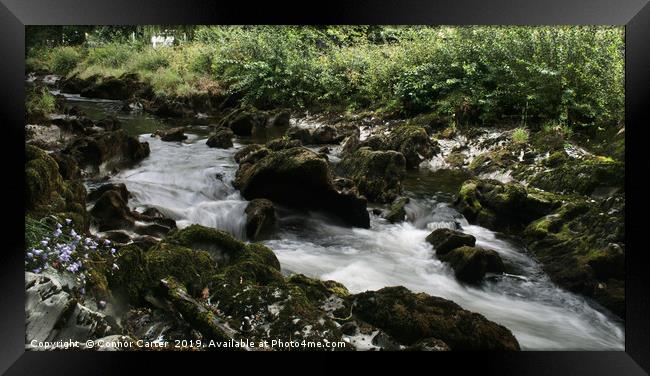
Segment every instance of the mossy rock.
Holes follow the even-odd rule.
[[[473,284],[478,283],[482,280],[486,273],[490,272],[495,273],[503,273],[505,269],[504,265],[498,253],[492,250],[469,246],[464,246],[454,249],[444,254],[439,256],[440,260],[448,262],[454,270],[456,278],[460,281]]]
[[[614,299],[601,286],[618,286],[624,280],[625,266],[624,197],[613,197],[605,200],[595,201],[577,199],[566,203],[558,210],[529,224],[523,232],[525,242],[528,249],[533,252],[553,281],[559,285],[573,292],[592,297],[624,319],[624,304],[619,304],[621,299]],[[613,294],[621,298],[625,294]]]
[[[353,153],[347,154],[338,165],[338,169],[342,175],[347,177],[354,181],[359,190],[369,201],[383,203],[388,203],[393,201],[402,191],[401,181],[404,177],[406,173],[406,162],[404,157],[401,153],[393,151],[374,151],[367,147],[362,147]]]
[[[243,197],[249,200],[257,198],[266,198],[276,203],[300,209],[321,211],[329,213],[337,217],[348,225],[369,228],[369,217],[366,207],[366,199],[358,196],[355,192],[338,192],[333,185],[333,174],[327,161],[316,153],[301,147],[297,147],[269,153],[251,163],[246,162],[248,157],[242,157],[233,185],[240,190]],[[254,152],[268,149],[263,148]]]
[[[270,235],[276,227],[276,220],[275,207],[271,201],[264,199],[253,199],[247,206],[245,210],[246,218],[246,235],[249,240],[257,240],[262,239]]]
[[[384,217],[391,223],[396,223],[401,222],[405,220],[407,215],[405,207],[411,200],[407,197],[400,197],[393,202],[390,207],[388,211]]]
[[[235,134],[229,128],[223,127],[217,127],[213,134],[210,136],[206,142],[207,146],[213,148],[218,148],[227,149],[233,147],[232,139]]]
[[[471,222],[476,223],[495,230],[519,231],[532,221],[550,213],[562,205],[566,197],[526,187],[516,183],[504,183],[494,180],[478,180],[474,179],[463,182],[454,204],[459,211]]]
[[[267,142],[265,145],[269,150],[276,151],[283,150],[302,146],[302,143],[300,139],[292,139],[286,136],[285,136]]]
[[[604,191],[607,195],[613,192],[620,192],[624,190],[625,172],[625,166],[623,162],[615,161],[610,159],[594,157],[595,158],[577,159],[566,159],[562,162],[551,160],[553,168],[542,171],[532,176],[529,180],[529,185],[538,188],[553,192],[586,195],[598,194],[598,190]],[[556,151],[549,159],[557,154]]]
[[[436,338],[442,340],[453,350],[519,350],[519,343],[508,329],[488,320],[480,314],[470,312],[463,309],[452,301],[422,293],[416,294],[403,287],[388,287],[375,291],[369,291],[351,296],[354,302],[353,313],[356,317],[380,328],[405,345],[412,345],[421,340],[428,338]]]
[[[445,228],[441,228],[435,230],[426,237],[426,241],[433,246],[438,256],[444,255],[456,248],[464,246],[474,247],[477,239],[471,235],[462,233],[462,232]]]
[[[26,214],[38,219],[50,215],[54,215],[62,221],[66,219],[73,219],[73,227],[84,232],[88,226],[88,218],[85,207],[86,190],[82,182],[78,180],[64,180],[60,173],[58,163],[47,152],[32,145],[25,145],[25,200]]]

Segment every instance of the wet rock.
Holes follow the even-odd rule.
[[[340,130],[331,125],[323,125],[314,129],[310,129],[298,127],[293,127],[287,130],[286,136],[292,139],[299,140],[304,144],[320,145],[325,144],[333,144],[341,142],[346,135],[339,131]]]
[[[330,149],[329,147],[325,146],[322,147],[318,149],[318,151],[319,154],[329,154],[331,150]]]
[[[555,166],[554,168],[546,169],[535,174],[529,178],[529,185],[538,188],[549,191],[561,193],[571,193],[583,195],[591,195],[600,189],[609,189],[613,193],[624,190],[625,172],[625,167],[624,163],[601,157],[586,158],[581,160],[576,159],[560,160],[555,155],[557,154],[553,154],[546,160],[547,166],[549,163]]]
[[[101,120],[100,121],[96,123],[96,126],[100,127],[106,130],[107,131],[112,131],[117,130],[122,128],[121,122],[116,118],[112,116]]]
[[[423,128],[415,126],[404,125],[391,130],[384,140],[384,148],[388,150],[394,150],[403,154],[406,161],[406,169],[417,169],[420,163],[431,158],[440,151],[436,142],[431,139]]]
[[[354,181],[359,190],[369,201],[383,203],[391,202],[402,192],[401,181],[404,177],[406,172],[406,162],[402,154],[394,151],[374,151],[367,147],[363,147],[354,152],[345,156],[338,165],[338,169],[340,173]]]
[[[274,152],[267,151],[264,156],[250,163],[244,158],[240,160],[240,165],[233,185],[240,190],[244,198],[251,200],[255,198],[266,198],[276,203],[302,209],[323,211],[331,214],[341,219],[349,225],[369,228],[369,217],[366,207],[366,199],[351,191],[339,191],[334,188],[332,172],[327,161],[320,157],[316,153],[304,148],[293,148]],[[263,150],[269,150],[264,148],[253,152],[258,154]]]
[[[377,291],[368,291],[353,296],[353,314],[372,325],[379,327],[398,341],[406,345],[412,345],[421,340],[429,338],[436,338],[442,340],[453,350],[519,350],[519,343],[508,329],[486,319],[482,315],[465,310],[453,302],[442,298],[430,296],[423,293],[416,294],[401,286],[383,288]]]
[[[219,127],[215,130],[214,134],[209,137],[206,143],[209,147],[214,148],[220,148],[225,149],[233,147],[232,139],[235,134],[228,128],[223,127]]]
[[[248,239],[253,240],[258,240],[263,238],[271,233],[275,227],[276,222],[275,209],[271,201],[264,199],[253,199],[247,206],[245,210],[246,218],[246,234]]]
[[[87,228],[88,220],[85,206],[86,190],[81,180],[64,180],[59,171],[59,166],[55,160],[43,150],[31,145],[26,145],[25,150],[25,203],[26,215],[30,215],[36,218],[40,218],[50,215],[55,215],[62,220],[66,218],[72,219],[76,228],[82,230]]]
[[[288,149],[302,146],[302,141],[295,139],[291,139],[287,137],[282,137],[270,141],[266,143],[265,147],[272,151],[276,151]]]
[[[454,270],[456,278],[461,281],[467,283],[477,283],[481,281],[486,273],[503,273],[505,270],[502,260],[496,251],[475,247],[465,246],[454,249],[442,255],[439,255],[440,260],[448,262]]]
[[[405,220],[407,215],[405,209],[406,204],[408,204],[410,200],[406,197],[402,197],[395,200],[391,205],[388,212],[384,217],[391,223],[397,223]]]
[[[106,183],[90,191],[87,198],[91,202],[98,200],[106,191],[116,191],[119,195],[123,201],[127,202],[130,198],[130,194],[127,189],[125,184],[121,183]]]
[[[203,336],[206,340],[221,341],[228,341],[234,337],[234,332],[210,310],[189,295],[184,286],[169,276],[159,282],[167,297],[171,302],[174,307],[192,327],[200,331]]]
[[[182,127],[174,127],[176,128],[164,129],[160,129],[155,131],[152,135],[152,137],[159,137],[162,141],[171,142],[179,142],[188,138],[184,133],[186,128]]]
[[[383,331],[379,331],[372,339],[371,344],[378,347],[382,350],[389,351],[397,351],[401,349],[400,344],[395,341],[392,337]]]
[[[121,244],[126,244],[130,242],[131,240],[131,236],[126,232],[122,230],[110,230],[102,233],[103,238],[107,239],[114,243]]]
[[[265,114],[253,108],[240,108],[233,111],[221,120],[220,125],[230,128],[236,136],[251,136],[255,128],[260,128],[266,126],[267,119]]]
[[[99,197],[90,211],[91,218],[99,231],[103,231],[123,229],[130,229],[134,227],[135,219],[127,205],[127,201],[122,196],[118,190],[107,190]]]
[[[452,250],[464,246],[474,247],[476,240],[474,236],[462,233],[462,232],[445,228],[441,228],[435,230],[426,237],[426,241],[433,245],[437,255],[440,256],[448,253]]]
[[[280,127],[287,126],[290,124],[290,113],[287,111],[278,111],[278,112],[271,116],[268,121],[269,125],[276,127]]]
[[[509,183],[505,184],[495,180],[468,180],[463,183],[454,204],[459,211],[472,223],[477,223],[488,228],[501,231],[506,230],[517,231],[522,229],[529,223],[534,220],[550,213],[562,205],[564,197],[554,194],[526,187],[516,183]]]
[[[159,243],[159,240],[154,237],[144,235],[146,236],[139,236],[134,238],[132,244],[133,245],[137,247],[138,247],[144,251],[146,251],[153,247]]]
[[[529,224],[523,232],[525,244],[541,263],[544,270],[554,282],[570,291],[592,297],[611,310],[621,318],[625,317],[624,271],[625,245],[624,197],[616,196],[606,200],[591,200],[573,199],[554,212]]]
[[[110,132],[104,132],[96,135],[83,137],[76,140],[64,150],[64,153],[73,157],[81,168],[91,173],[103,173],[113,169],[132,165],[140,161],[149,155],[150,151],[148,142],[140,143],[137,138],[127,135],[124,130],[118,130]]]
[[[343,324],[340,328],[341,332],[346,335],[352,336],[356,334],[357,334],[358,330],[359,330],[357,325],[354,321],[350,321]]]
[[[119,77],[113,77],[111,76],[93,80],[90,77],[85,84],[80,85],[81,90],[80,94],[85,97],[105,99],[125,100],[132,96],[135,91],[140,90],[145,84],[141,82],[136,74],[124,74]]]

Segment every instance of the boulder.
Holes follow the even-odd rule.
[[[519,350],[519,343],[508,329],[487,319],[483,316],[463,309],[452,301],[422,293],[416,294],[403,287],[386,287],[376,291],[369,291],[351,296],[353,307],[353,314],[360,319],[380,328],[397,340],[406,345],[413,345],[422,340],[429,338],[435,338],[441,340],[453,350]]]
[[[278,138],[267,142],[264,146],[270,150],[276,151],[298,147],[302,146],[302,142],[298,139],[291,139],[285,136],[285,137]]]
[[[597,195],[601,192],[611,195],[612,193],[625,191],[625,163],[602,157],[594,157],[582,159],[571,159],[561,160],[556,151],[546,161],[548,168],[532,175],[528,180],[530,186],[553,192],[586,195]]]
[[[548,214],[561,206],[565,197],[532,188],[528,188],[516,183],[504,183],[494,180],[467,180],[462,184],[454,204],[457,209],[472,223],[476,223],[497,231],[519,231],[532,221]]]
[[[79,230],[86,230],[88,223],[86,208],[86,192],[84,184],[79,180],[64,180],[60,172],[60,168],[55,159],[43,150],[31,145],[25,145],[25,214],[36,218],[40,218],[50,215],[55,215],[62,220],[67,218],[72,219],[75,227]]]
[[[85,97],[105,99],[124,100],[130,98],[135,91],[140,90],[147,85],[140,81],[138,76],[135,74],[124,74],[119,77],[115,77],[111,76],[93,80],[89,79],[90,83],[86,83],[83,88],[81,88],[80,94]]]
[[[439,255],[440,260],[448,262],[454,270],[456,278],[462,282],[471,283],[477,283],[481,281],[487,272],[497,273],[503,273],[505,268],[501,259],[497,252],[481,248],[469,246],[463,246],[454,249],[442,255]]]
[[[433,245],[437,255],[440,256],[448,253],[453,249],[464,246],[474,247],[476,240],[474,236],[462,233],[462,232],[445,228],[441,228],[435,230],[426,237],[426,241]]]
[[[178,142],[187,139],[187,137],[184,133],[186,128],[182,127],[174,127],[176,128],[164,129],[159,129],[155,131],[152,135],[152,137],[159,137],[162,141],[171,142]]]
[[[384,216],[388,221],[392,223],[396,223],[401,222],[405,220],[407,214],[405,210],[405,205],[409,203],[410,199],[406,197],[402,197],[395,200],[391,205],[388,212]]]
[[[233,147],[232,139],[234,135],[233,131],[228,128],[222,127],[218,127],[212,135],[208,139],[206,143],[209,147],[214,148],[220,148],[225,149]]]
[[[93,222],[97,227],[99,231],[103,231],[123,229],[130,229],[134,227],[135,219],[127,205],[127,201],[122,196],[118,190],[107,190],[99,197],[90,211],[90,214]]]
[[[406,172],[405,168],[406,164],[404,157],[401,153],[393,151],[374,151],[366,147],[362,147],[356,151],[345,156],[338,165],[338,170],[342,175],[347,177],[354,181],[359,190],[369,201],[383,203],[391,202],[402,192],[401,181],[404,177]]]
[[[346,135],[341,133],[337,128],[331,125],[323,125],[314,129],[310,129],[298,127],[289,128],[285,135],[291,139],[299,140],[304,144],[318,145],[327,144],[333,144],[341,142]]]
[[[240,108],[234,110],[221,120],[220,125],[229,128],[238,136],[251,136],[255,128],[266,126],[267,119],[265,114],[253,108]]]
[[[431,158],[438,153],[440,149],[436,142],[431,139],[424,128],[411,125],[405,125],[392,128],[389,133],[383,140],[383,148],[387,150],[394,150],[402,153],[406,161],[406,169],[417,169],[420,163]]]
[[[102,133],[77,139],[62,152],[73,157],[81,168],[91,173],[104,173],[116,168],[128,166],[138,162],[147,157],[150,153],[149,144],[145,142],[140,143],[137,138],[127,135],[125,131],[121,129],[116,131]]]
[[[625,268],[625,201],[623,196],[615,196],[604,200],[592,200],[574,199],[565,203],[560,209],[529,224],[523,232],[525,244],[540,262],[544,270],[555,283],[570,291],[592,297],[621,318],[625,318],[625,295],[624,290]]]
[[[116,191],[124,202],[128,201],[131,195],[127,189],[125,183],[107,183],[93,189],[89,192],[87,197],[88,201],[93,202],[99,199],[105,192],[110,191]]]
[[[256,150],[252,154],[267,150],[262,158],[255,158],[253,162],[247,159],[250,155],[240,158],[240,165],[233,185],[240,190],[243,197],[249,200],[257,198],[265,198],[279,204],[301,209],[327,212],[339,218],[349,225],[369,228],[369,217],[366,207],[366,199],[360,196],[353,190],[338,191],[334,186],[332,172],[327,161],[308,149],[297,147],[270,153],[266,148]]]
[[[268,124],[272,126],[277,127],[289,126],[290,122],[290,113],[287,111],[278,111],[269,118],[268,123]]]
[[[274,229],[276,222],[275,209],[272,202],[266,199],[253,199],[247,206],[245,210],[246,218],[246,234],[248,239],[253,240],[259,240],[270,234]]]

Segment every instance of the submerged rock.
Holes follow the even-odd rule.
[[[399,341],[407,345],[411,345],[428,338],[434,338],[442,341],[453,350],[519,350],[519,344],[510,331],[504,327],[488,320],[480,314],[470,312],[463,309],[452,301],[422,293],[416,294],[401,286],[383,288],[377,291],[370,291],[353,295],[353,314],[365,321],[382,329]]]
[[[440,256],[448,253],[453,249],[465,246],[473,247],[476,242],[476,238],[471,235],[462,233],[462,232],[445,228],[441,228],[435,230],[426,237],[426,241],[433,245],[437,255]]]
[[[439,256],[440,260],[449,263],[454,270],[457,279],[463,282],[470,283],[477,283],[481,281],[487,272],[500,273],[505,272],[505,268],[501,259],[496,251],[470,246],[463,246],[452,250]]]
[[[255,150],[246,156],[240,158],[240,165],[233,185],[240,190],[243,197],[249,200],[256,198],[265,198],[283,205],[301,209],[322,211],[334,215],[350,225],[369,228],[369,215],[366,209],[366,200],[353,190],[338,191],[333,184],[333,176],[328,162],[315,153],[305,148],[297,147],[275,152],[271,152],[264,148]],[[260,158],[250,158],[257,154]]]
[[[246,234],[248,239],[253,240],[259,240],[270,234],[274,229],[276,222],[275,209],[271,201],[264,199],[253,199],[247,206],[245,210],[246,218]]]
[[[363,147],[354,152],[345,156],[338,165],[338,170],[345,176],[351,179],[356,185],[361,193],[370,201],[382,203],[392,202],[402,191],[401,181],[404,177],[406,172],[405,166],[406,164],[403,154],[393,151],[374,151],[367,147]]]
[[[409,203],[410,199],[406,197],[402,197],[395,200],[391,205],[388,212],[384,216],[389,222],[393,223],[397,223],[405,220],[407,214],[405,210],[405,206]]]
[[[223,127],[219,127],[215,130],[214,134],[209,137],[206,143],[209,147],[214,148],[220,148],[225,149],[233,147],[232,139],[235,134],[228,128]]]
[[[185,128],[183,127],[174,127],[176,128],[164,129],[159,129],[152,133],[152,137],[159,137],[162,141],[171,142],[177,142],[185,140],[188,137],[184,134]]]

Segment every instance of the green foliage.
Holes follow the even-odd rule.
[[[120,68],[131,58],[138,55],[137,53],[130,45],[126,44],[110,43],[112,44],[107,44],[100,47],[90,48],[88,51],[88,55],[85,63],[88,65],[96,65],[107,68]]]
[[[527,129],[523,128],[518,128],[513,131],[511,138],[512,136],[512,141],[516,144],[525,144],[528,142],[529,138],[529,132]]]
[[[46,88],[42,87],[34,88],[27,91],[26,96],[26,110],[28,117],[35,115],[46,116],[55,111],[56,103],[56,99]]]
[[[50,54],[50,68],[53,73],[65,76],[75,68],[78,62],[81,58],[81,52],[76,48],[68,46],[55,47]]]
[[[622,28],[597,26],[472,26],[468,27],[388,26],[212,26],[184,27],[141,26],[119,28],[96,27],[89,32],[86,44],[75,48],[89,51],[62,50],[55,52],[32,47],[28,53],[28,68],[42,67],[41,61],[56,61],[61,71],[69,71],[77,59],[75,71],[87,76],[91,73],[106,74],[134,71],[155,82],[158,92],[167,95],[204,91],[207,86],[240,93],[245,103],[265,108],[276,107],[305,108],[319,110],[331,108],[370,111],[385,115],[411,116],[430,113],[452,121],[456,125],[516,124],[536,131],[545,123],[562,124],[576,132],[616,126],[624,121],[624,37]],[[168,34],[190,39],[175,47],[155,50],[149,45],[148,37],[157,33]]]

